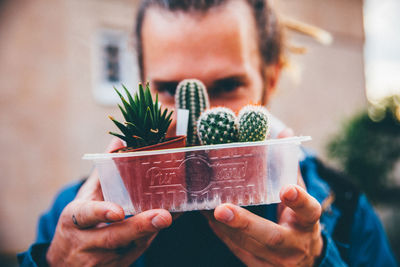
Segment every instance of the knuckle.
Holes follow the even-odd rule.
[[[312,230],[311,237],[312,242],[318,242],[316,241],[320,240],[321,236],[321,225],[318,221],[314,226]]]
[[[318,221],[320,219],[322,212],[321,205],[318,203],[315,207],[310,213],[309,218],[310,223],[314,223]]]
[[[242,217],[245,218],[245,219],[241,220],[240,221],[238,227],[241,231],[248,233],[250,228],[250,220],[246,219],[246,218],[247,217]]]
[[[77,214],[74,216],[77,216],[79,214],[78,209],[79,204],[78,201],[74,201],[70,203],[65,207],[60,216],[60,220],[62,224],[69,224],[72,219],[72,215]]]
[[[295,208],[300,209],[300,210],[304,208],[306,205],[306,199],[304,198],[299,198],[299,201],[298,199],[297,203],[294,204]]]
[[[70,219],[72,218],[68,216],[68,211],[67,213],[65,209],[61,214],[60,217],[59,221],[61,225],[66,225],[67,223],[67,219],[68,221],[67,217],[69,217]]]
[[[282,245],[284,241],[284,239],[282,233],[277,229],[272,229],[274,230],[270,231],[269,236],[267,239],[267,241],[266,245],[268,246],[277,247]]]
[[[298,254],[302,256],[300,257],[307,257],[309,255],[310,251],[310,243],[308,242],[303,242],[301,246],[298,249]]]
[[[100,206],[93,203],[91,203],[91,207],[90,208],[92,211],[93,216],[97,218],[101,218],[104,217],[105,213],[103,208]]]
[[[238,234],[236,238],[237,238],[237,244],[241,247],[245,247],[246,245],[246,243],[248,239],[244,234]]]
[[[117,239],[113,231],[108,231],[108,232],[105,236],[105,237],[100,244],[98,244],[99,246],[109,250],[114,250],[118,248],[119,246]]]
[[[139,234],[140,233],[141,233],[145,232],[146,226],[145,228],[145,223],[141,220],[137,220],[136,222],[135,220],[134,227],[135,232]]]

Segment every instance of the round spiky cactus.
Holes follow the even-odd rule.
[[[218,107],[220,108],[215,108],[205,111],[200,117],[197,124],[198,134],[201,144],[204,145],[219,144],[235,142],[238,140],[238,129],[234,112],[227,108]]]
[[[176,109],[185,109],[189,110],[189,118],[187,134],[187,145],[199,145],[199,140],[197,134],[197,122],[199,117],[203,111],[209,108],[209,100],[206,88],[204,84],[200,81],[195,79],[187,79],[182,81],[178,84],[175,96]]]
[[[266,139],[269,133],[269,125],[270,121],[268,115],[268,111],[264,107],[260,106],[249,105],[244,107],[240,110],[238,118],[239,130],[239,142],[245,142],[262,141]]]

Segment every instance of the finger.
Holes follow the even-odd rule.
[[[306,189],[306,187],[303,179],[302,176],[300,169],[300,167],[298,168],[297,183],[298,185],[303,188]],[[278,204],[277,211],[278,218],[281,218],[281,213],[282,215],[283,210],[287,208],[287,206],[285,206],[283,202],[282,202]]]
[[[117,138],[118,137],[113,137],[111,141],[107,147],[106,150],[107,153],[109,153],[118,148],[120,148],[124,146],[124,145],[121,139]]]
[[[110,250],[114,253],[118,253],[117,254],[123,257],[118,265],[119,266],[131,266],[133,262],[141,256],[150,245],[152,241],[156,236],[156,234],[153,234],[153,235],[145,239],[137,241],[139,243],[143,243],[136,246],[136,242],[132,242],[133,244],[129,246],[116,249],[117,250]]]
[[[302,188],[306,190],[306,188],[304,180],[302,177],[300,166],[299,165],[298,169],[297,184],[302,187]]]
[[[96,235],[97,242],[96,246],[108,249],[115,249],[130,245],[134,241],[147,236],[150,238],[153,234],[171,225],[172,221],[172,216],[167,210],[159,209],[150,210],[140,213],[121,222],[110,225],[105,229],[93,229],[92,234]]]
[[[290,128],[285,128],[284,130],[279,133],[277,137],[279,138],[283,138],[290,137],[294,136],[294,133],[292,129]],[[305,187],[304,181],[301,175],[300,168],[299,166],[298,171],[298,176],[297,183],[303,187],[304,189]]]
[[[79,191],[76,197],[76,199],[87,200],[93,200],[100,201],[104,200],[104,199],[101,188],[98,171],[97,169],[94,169],[89,177],[82,186]],[[111,140],[111,141],[106,150],[108,152],[110,152],[114,150],[123,146],[122,142],[119,138],[115,137]]]
[[[109,223],[112,222],[120,221],[124,219],[124,212],[122,208],[116,204],[111,202],[97,201],[73,201],[67,206],[62,215],[62,219],[64,224],[69,226],[78,228],[83,229],[95,226],[100,223],[105,222]]]
[[[183,216],[183,212],[174,212],[176,213],[171,213],[172,217],[173,222],[174,221],[178,219],[182,214]]]
[[[283,203],[294,211],[296,218],[296,225],[306,229],[312,229],[319,221],[321,214],[321,207],[318,201],[310,195],[302,188],[296,185],[288,185],[282,189],[280,193],[280,197]]]
[[[232,235],[228,234],[227,234],[214,224],[210,222],[210,226],[218,238],[220,238],[232,252],[235,256],[239,258],[246,266],[270,266],[265,264],[267,264],[268,263],[262,261],[253,255],[253,254],[246,250],[240,247],[235,241],[231,239]]]
[[[240,207],[236,206],[232,204],[224,204],[217,207],[214,212],[215,219],[220,222],[234,229],[240,230],[240,232],[246,234],[263,245],[271,247],[280,247],[285,246],[285,240],[287,233],[285,228],[273,222],[258,216]]]
[[[101,189],[100,181],[99,180],[98,172],[95,168],[89,177],[81,187],[79,190],[77,195],[75,199],[77,200],[96,201],[103,201],[104,199]]]
[[[247,234],[237,229],[231,228],[219,222],[214,220],[209,222],[210,227],[214,232],[229,248],[234,246],[241,249],[238,251],[232,251],[234,253],[240,253],[248,259],[248,254],[252,255],[253,257],[266,263],[271,263],[271,260],[275,259],[277,255],[277,251],[276,247],[267,246],[259,242]]]
[[[290,137],[294,136],[294,133],[292,129],[290,128],[286,128],[278,134],[277,138],[283,138]]]

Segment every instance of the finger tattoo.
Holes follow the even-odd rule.
[[[76,218],[74,214],[72,216],[72,220],[74,224],[75,225],[79,227],[79,225]]]

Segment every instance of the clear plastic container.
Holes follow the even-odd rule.
[[[296,184],[299,158],[300,154],[299,143],[312,139],[309,137],[293,137],[281,139],[274,139],[261,142],[224,144],[152,151],[145,151],[126,153],[92,154],[84,154],[84,159],[93,160],[99,173],[104,199],[121,205],[124,209],[126,214],[135,214],[149,209],[163,208],[173,212],[196,210],[213,209],[221,203],[231,203],[242,206],[276,203],[280,202],[279,193],[281,188],[288,184]]]

